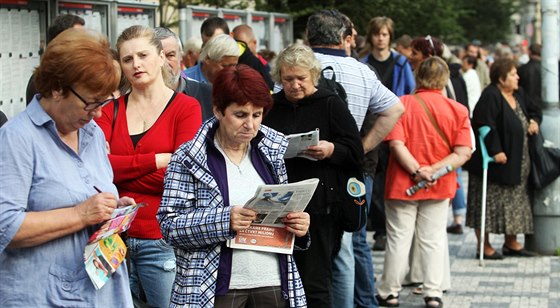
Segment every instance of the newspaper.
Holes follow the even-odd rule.
[[[293,134],[285,136],[288,139],[289,143],[288,147],[284,156],[285,159],[296,157],[300,157],[316,161],[316,159],[303,153],[309,146],[314,146],[318,145],[319,141],[319,129],[316,129],[305,133]]]
[[[286,254],[292,254],[295,238],[294,234],[286,230],[282,220],[289,212],[299,212],[303,211],[311,199],[319,182],[320,179],[314,178],[294,183],[271,185],[262,185],[258,187],[254,197],[249,200],[243,207],[257,211],[257,217],[253,222],[249,228],[238,232],[235,238],[228,241],[227,245],[231,248],[255,250]]]
[[[117,234],[128,230],[139,209],[143,204],[141,203],[115,209],[110,219],[103,224],[90,238],[84,250],[84,260],[86,271],[96,289],[100,289],[109,279],[123,261],[126,254],[127,248],[120,236]]]

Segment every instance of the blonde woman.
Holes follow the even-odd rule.
[[[137,202],[143,202],[147,205],[140,209],[128,233],[127,244],[129,248],[130,268],[130,284],[133,295],[139,297],[142,289],[150,306],[165,307],[169,305],[172,285],[175,275],[175,257],[173,248],[163,240],[155,214],[159,207],[163,190],[163,178],[172,153],[183,143],[191,139],[201,125],[201,111],[199,103],[194,99],[181,93],[176,93],[165,85],[164,81],[170,71],[163,68],[166,63],[160,40],[156,38],[153,29],[142,26],[133,26],[123,31],[117,42],[118,57],[124,75],[130,85],[131,91],[119,98],[116,104],[110,104],[103,109],[103,114],[98,122],[105,134],[110,150],[109,158],[115,175],[114,181],[121,195],[134,197]]]

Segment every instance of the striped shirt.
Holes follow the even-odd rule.
[[[341,50],[326,48],[314,49],[315,55],[321,64],[322,68],[329,66],[333,67],[336,77],[336,81],[342,85],[347,93],[348,107],[356,122],[360,130],[365,117],[368,110],[375,114],[383,112],[399,102],[398,97],[385,87],[377,78],[375,74],[370,68],[351,57],[341,56]],[[329,72],[325,72],[325,76],[330,79]]]

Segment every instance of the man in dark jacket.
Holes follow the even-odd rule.
[[[191,79],[188,79],[181,75],[181,65],[182,45],[177,35],[169,29],[164,27],[156,27],[155,29],[156,37],[161,41],[166,60],[171,70],[172,80],[167,81],[169,87],[178,92],[181,92],[198,100],[201,106],[203,121],[213,116],[212,107],[212,85],[201,83]]]
[[[542,46],[539,44],[532,44],[529,49],[530,57],[529,62],[521,66],[518,70],[519,80],[519,84],[532,99],[537,105],[543,108],[542,93],[541,68],[541,50]]]

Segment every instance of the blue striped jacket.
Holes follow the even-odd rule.
[[[213,137],[218,125],[217,119],[213,117],[205,122],[192,140],[180,146],[173,155],[167,169],[162,200],[157,216],[164,239],[174,247],[177,260],[177,272],[173,288],[170,307],[213,307],[216,288],[222,243],[234,237],[235,233],[230,228],[230,206],[223,201],[229,199],[223,197],[208,164],[208,148],[213,146]],[[284,135],[261,124],[259,132],[253,140],[259,142],[253,145],[252,149],[259,152],[272,171],[274,180],[278,183],[287,183],[287,175],[283,156],[288,145]],[[283,294],[289,299],[290,307],[306,307],[306,300],[302,283],[295,263],[291,255],[287,255],[287,264],[287,286],[288,294]]]

